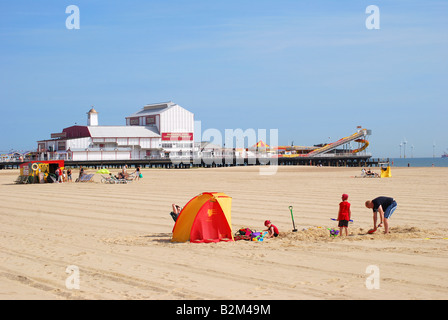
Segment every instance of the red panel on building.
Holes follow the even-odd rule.
[[[193,133],[162,133],[162,140],[165,141],[192,141],[193,139]]]
[[[74,138],[91,137],[90,132],[87,126],[74,126],[70,127],[63,129],[63,132],[66,133],[66,138]]]

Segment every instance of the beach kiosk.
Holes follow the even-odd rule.
[[[20,166],[20,174],[15,183],[49,183],[56,182],[56,175],[55,173],[58,167],[63,170],[65,165],[63,160],[54,160],[50,161],[33,161],[25,163]]]

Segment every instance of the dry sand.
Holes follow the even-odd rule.
[[[279,167],[276,175],[260,176],[258,167],[198,169],[143,169],[143,180],[127,185],[109,185],[98,182],[32,185],[17,185],[13,183],[19,173],[15,170],[0,170],[0,299],[304,299],[448,299],[448,168],[392,168],[393,177],[386,179],[353,178],[361,172],[358,168],[295,167]],[[280,228],[281,236],[261,242],[241,241],[211,244],[170,243],[173,222],[169,214],[173,202],[183,205],[200,192],[224,192],[233,197],[232,212],[232,226],[235,233],[241,226],[261,230],[265,219],[269,219]],[[382,195],[393,196],[399,205],[390,220],[392,234],[365,234],[372,224],[372,212],[364,207],[364,201]],[[335,227],[338,205],[342,193],[349,194],[354,222],[350,227],[351,236],[344,238],[331,238],[326,227]],[[68,289],[66,268],[72,265],[79,267],[79,289]],[[370,274],[365,271],[371,264],[379,269],[379,289],[368,289],[365,284]],[[298,232],[293,233],[289,208],[292,204]]]

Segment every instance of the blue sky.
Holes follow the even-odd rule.
[[[27,150],[37,148],[37,141],[74,124],[86,124],[86,113],[93,104],[98,112],[100,125],[125,125],[124,118],[148,103],[172,101],[195,113],[195,119],[202,121],[202,129],[215,128],[224,133],[224,129],[279,129],[279,144],[311,145],[336,140],[354,133],[358,124],[372,130],[370,153],[375,157],[399,157],[399,144],[406,139],[408,155],[412,145],[415,157],[432,156],[434,142],[439,155],[448,148],[447,120],[448,90],[448,1],[361,0],[345,1],[323,0],[233,1],[179,1],[74,1],[1,1],[0,7],[0,106],[4,120],[0,128],[0,150],[18,149]],[[373,4],[380,8],[380,30],[369,30],[365,27],[366,7]],[[64,24],[68,16],[64,9],[73,3],[80,9],[80,30],[68,30]]]

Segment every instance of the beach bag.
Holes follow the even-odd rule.
[[[253,231],[249,228],[240,228],[237,233],[240,235],[250,235]]]
[[[251,240],[251,238],[250,236],[253,231],[249,228],[241,228],[235,233],[234,238],[235,241],[240,240]]]

